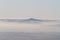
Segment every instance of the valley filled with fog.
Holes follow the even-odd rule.
[[[40,20],[36,19],[23,19],[22,23],[20,19],[20,21],[17,20],[17,22],[15,18],[14,20],[12,19],[8,19],[10,20],[4,19],[5,20],[1,19],[0,20],[0,40],[60,40],[60,21],[58,20],[42,20],[38,19]]]

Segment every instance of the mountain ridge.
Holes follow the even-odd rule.
[[[54,22],[58,20],[47,20],[34,18],[29,18],[27,19],[0,19],[0,21],[9,22],[15,22],[26,23],[35,23],[46,22]]]

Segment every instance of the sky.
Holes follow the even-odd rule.
[[[0,18],[28,18],[32,17],[33,18],[37,18],[50,19],[60,19],[60,0],[0,0]]]

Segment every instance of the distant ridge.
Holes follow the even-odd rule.
[[[46,22],[54,22],[58,20],[45,20],[33,18],[29,18],[27,19],[0,19],[0,21],[9,22],[14,22],[25,23],[35,23]]]

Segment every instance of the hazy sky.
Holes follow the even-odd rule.
[[[32,17],[37,18],[41,18],[54,19],[59,19],[60,17],[60,0],[0,0],[0,18],[27,18]]]

